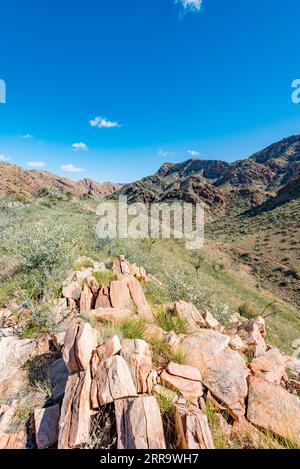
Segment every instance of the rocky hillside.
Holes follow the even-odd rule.
[[[69,448],[136,449],[295,448],[300,446],[300,360],[283,354],[266,343],[266,325],[263,316],[248,320],[235,314],[226,325],[221,325],[209,311],[199,311],[192,303],[180,300],[157,309],[148,303],[143,290],[149,279],[144,269],[128,262],[122,256],[113,262],[113,271],[109,271],[103,263],[89,261],[91,265],[72,272],[62,284],[61,297],[52,305],[51,314],[57,331],[34,340],[22,338],[22,326],[29,319],[25,305],[1,310],[0,350],[0,448]]]
[[[92,180],[86,179],[76,182],[70,179],[60,177],[46,171],[41,171],[33,170],[27,171],[17,166],[6,163],[0,163],[0,195],[12,195],[23,196],[27,199],[38,195],[42,192],[54,195],[62,195],[70,194],[74,196],[87,195],[96,198],[108,197],[123,186],[120,184],[107,182],[99,183]]]
[[[239,208],[241,212],[245,209],[258,206],[271,196],[275,195],[284,186],[290,183],[300,174],[300,135],[290,137],[272,145],[247,159],[231,163],[221,161],[193,159],[179,164],[166,163],[153,175],[131,184],[126,185],[121,189],[120,193],[127,195],[131,201],[154,202],[158,201],[183,200],[189,202],[204,202],[210,209],[223,211],[227,209]]]

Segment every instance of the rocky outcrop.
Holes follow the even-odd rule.
[[[137,279],[137,270],[122,255],[113,263],[117,278],[104,287],[100,282],[101,275],[94,277],[95,269],[106,273],[105,266],[100,264],[70,274],[63,287],[64,293],[70,295],[74,309],[70,315],[66,331],[30,341],[18,339],[15,334],[15,326],[0,329],[0,377],[0,398],[11,404],[0,406],[0,448],[25,448],[29,431],[34,434],[36,448],[56,448],[63,449],[88,447],[130,449],[162,449],[166,448],[199,449],[212,449],[222,436],[224,444],[231,445],[232,438],[245,448],[269,445],[267,432],[287,440],[289,444],[300,445],[299,360],[286,356],[277,349],[266,346],[266,326],[263,318],[247,321],[238,316],[227,326],[221,326],[211,313],[200,314],[192,303],[181,301],[164,306],[165,310],[184,319],[188,326],[184,333],[166,332],[155,323],[141,285]],[[37,363],[45,364],[45,378],[51,380],[52,394],[34,406],[33,418],[19,424],[15,417],[19,413],[18,404],[23,404],[32,368],[21,367],[33,354],[37,355]],[[126,318],[149,318],[144,333],[145,340],[121,338],[122,320]],[[102,291],[109,305],[90,310],[98,300]],[[96,326],[97,330],[77,315],[82,309]],[[104,322],[115,323],[114,332],[104,341],[112,327]],[[82,287],[79,297],[74,288],[78,282]],[[248,364],[244,354],[239,352],[248,352]],[[282,445],[279,439],[275,447]]]

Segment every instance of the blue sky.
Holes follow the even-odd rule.
[[[291,82],[300,77],[299,0],[151,0],[26,0],[1,0],[0,79],[5,80],[7,88],[7,104],[0,104],[0,157],[28,169],[35,166],[75,179],[90,177],[99,180],[130,181],[154,172],[166,161],[180,162],[192,156],[233,160],[245,157],[271,143],[293,133],[300,133],[300,106],[291,102]]]

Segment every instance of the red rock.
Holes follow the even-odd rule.
[[[162,421],[160,411],[155,397],[150,396],[134,399],[123,399],[115,401],[115,409],[117,429],[117,445],[118,449],[164,449],[166,448]]]
[[[128,366],[136,388],[138,393],[148,393],[148,378],[153,368],[151,350],[149,345],[143,340],[137,340],[139,339],[131,340],[127,339],[122,341],[121,355],[125,360]]]
[[[289,357],[282,355],[278,349],[275,348],[270,350],[264,355],[259,357],[252,360],[249,366],[252,372],[256,377],[261,378],[271,383],[280,384],[282,379],[285,375],[285,369],[290,360]]]
[[[195,306],[192,303],[184,301],[180,301],[175,303],[175,311],[178,315],[186,320],[191,330],[196,330],[200,328],[198,327],[206,327],[206,324],[202,316]]]
[[[134,308],[130,293],[127,282],[128,282],[127,276],[119,280],[112,281],[110,285],[110,298],[111,304],[113,308],[126,309],[134,312]]]
[[[129,369],[125,360],[121,356],[115,355],[99,363],[97,372],[92,384],[92,397],[93,409],[103,405],[111,403],[115,400],[124,398],[137,396],[137,392],[132,379]],[[95,398],[97,394],[98,406],[96,405]]]
[[[138,281],[133,277],[129,276],[128,279],[128,286],[132,300],[137,309],[138,313],[139,314],[151,320],[153,319],[153,315],[150,307],[147,301],[142,288]]]
[[[187,365],[183,365],[172,362],[167,365],[166,371],[170,374],[190,380],[195,381],[201,381],[202,377],[200,371],[196,368]]]
[[[160,381],[165,387],[169,388],[174,391],[179,392],[184,398],[193,402],[197,403],[198,399],[203,395],[202,385],[200,381],[194,381],[170,374],[165,370],[160,374]]]
[[[195,407],[186,407],[175,405],[176,434],[178,439],[180,449],[214,449],[214,445],[211,433],[208,424],[207,417],[203,414],[201,410]]]
[[[101,308],[111,308],[111,304],[109,296],[109,291],[108,287],[105,287],[101,289],[97,298],[95,306],[96,309]]]
[[[92,309],[94,297],[93,298],[93,293],[92,293],[87,285],[84,285],[83,290],[80,297],[80,312],[82,313],[86,313],[90,311]]]

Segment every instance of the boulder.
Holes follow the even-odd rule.
[[[187,336],[181,343],[182,348],[186,350],[187,356],[188,364],[197,368],[201,371],[205,367],[205,363],[212,358],[217,355],[222,351],[226,349],[229,343],[230,339],[229,337],[218,332],[213,330],[202,329],[190,336]]]
[[[201,372],[196,368],[187,365],[183,365],[172,362],[170,363],[169,363],[166,369],[167,372],[172,375],[194,381],[201,381],[202,379]]]
[[[109,307],[105,308],[99,308],[94,311],[94,315],[99,321],[103,321],[110,322],[114,324],[118,324],[119,323],[124,319],[133,315],[132,311],[127,309],[119,308],[114,308]]]
[[[180,317],[184,318],[189,326],[190,330],[196,330],[200,327],[206,327],[206,324],[202,316],[195,306],[192,303],[184,301],[179,301],[175,303],[174,309],[176,314]]]
[[[62,405],[59,426],[58,449],[66,449],[79,447],[84,444],[89,440],[90,432],[90,421],[91,417],[90,398],[91,380],[90,369],[85,372],[75,373],[69,376]]]
[[[30,357],[34,351],[36,346],[35,342],[29,339],[20,339],[15,336],[2,337],[0,339],[0,384],[8,378],[14,372],[22,366]]]
[[[58,430],[60,410],[58,404],[48,408],[36,409],[34,411],[35,434],[36,436],[36,444],[39,450],[40,449],[50,448],[57,444],[58,438]]]
[[[110,285],[110,301],[113,308],[123,309],[127,310],[134,311],[134,307],[133,303],[128,286],[128,279],[129,278],[125,277],[119,280],[112,281]]]
[[[93,294],[88,286],[88,285],[85,284],[83,288],[83,290],[80,297],[80,311],[81,313],[85,313],[89,312],[92,308],[93,306],[94,298]]]
[[[111,403],[115,400],[124,398],[137,396],[137,392],[126,361],[121,356],[115,355],[101,362],[98,367],[95,377],[92,382],[91,397],[93,408],[97,408],[103,405]]]
[[[122,340],[122,344],[121,355],[125,360],[128,366],[135,385],[136,389],[138,393],[145,393],[149,392],[148,387],[147,381],[150,374],[153,368],[151,350],[149,345],[143,340],[136,339],[132,340],[125,339],[127,340]]]
[[[248,393],[247,378],[249,373],[245,361],[239,353],[228,348],[227,348],[216,355],[205,363],[205,365],[202,369],[203,382],[213,395],[223,403],[228,409],[233,418],[239,419],[245,415],[245,400]]]
[[[203,395],[203,391],[201,382],[184,378],[182,377],[171,374],[164,370],[160,376],[160,382],[166,387],[179,393],[186,399],[197,404],[199,398]]]
[[[289,357],[283,356],[277,348],[273,348],[268,351],[265,355],[259,357],[252,360],[249,366],[252,372],[256,377],[261,378],[271,383],[276,384],[280,384],[282,379],[285,375],[285,370],[286,366],[290,360]]]
[[[205,321],[207,327],[211,329],[214,329],[220,326],[220,324],[209,311],[205,311],[203,315],[203,317]]]
[[[195,407],[186,407],[175,405],[175,410],[176,434],[178,441],[178,445],[180,449],[193,449],[197,450],[202,449],[214,449],[214,445],[211,433],[208,424],[207,416],[203,414],[201,410]]]
[[[90,363],[92,352],[97,345],[97,331],[88,323],[82,323],[79,327],[75,343],[75,351],[76,361],[81,371],[86,371]]]
[[[255,377],[251,377],[249,381],[249,391],[247,417],[250,422],[254,425],[262,428],[299,446],[300,444],[300,402],[299,398],[291,394],[280,386],[266,381],[260,378]]]
[[[72,299],[76,301],[80,299],[81,291],[82,293],[82,285],[80,282],[76,281],[72,281],[72,282],[67,285],[68,286],[63,286],[62,293],[63,297],[67,299]]]
[[[117,449],[153,449],[157,450],[166,448],[162,421],[160,411],[155,397],[149,396],[147,397],[141,397],[134,399],[123,399],[115,401],[115,410],[117,430]]]
[[[122,346],[119,338],[116,334],[114,336],[108,339],[99,346],[97,347],[95,351],[97,354],[99,361],[100,362],[112,356],[117,354],[121,350]]]

